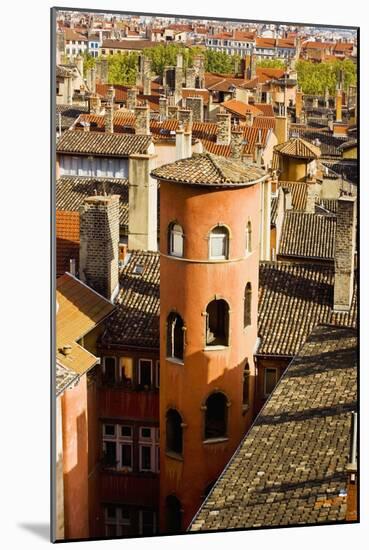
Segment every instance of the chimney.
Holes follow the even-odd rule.
[[[91,84],[90,89],[91,93],[96,93],[96,69],[95,67],[91,67]]]
[[[186,100],[186,107],[191,110],[192,110],[193,116],[193,120],[197,122],[203,122],[204,109],[203,108],[203,97],[199,96],[195,96],[197,97],[187,97]]]
[[[287,188],[283,188],[284,200],[284,211],[291,210],[292,208],[292,195],[291,190]]]
[[[175,68],[175,88],[174,92],[175,104],[176,104],[182,99],[182,95],[183,73],[183,69],[182,65],[183,61],[183,58],[181,54],[177,54],[177,65]]]
[[[300,123],[301,119],[302,110],[303,102],[303,95],[302,90],[297,90],[296,93],[295,105],[295,109],[296,123]]]
[[[100,83],[105,84],[109,83],[108,82],[108,62],[107,58],[101,58],[100,65]]]
[[[312,105],[313,109],[317,109],[319,105],[318,100],[318,98],[317,97],[313,97],[313,101]]]
[[[231,131],[231,139],[230,143],[231,151],[231,157],[234,159],[241,160],[243,155],[243,149],[244,145],[243,132],[241,128],[236,128]]]
[[[128,246],[129,250],[157,250],[157,182],[149,175],[155,166],[155,155],[141,154],[137,154],[129,156],[129,217]]]
[[[187,123],[188,123],[192,126],[193,115],[191,109],[189,109],[179,108],[177,114],[179,122],[184,125]]]
[[[341,196],[337,202],[337,217],[335,255],[334,305],[334,311],[347,311],[350,309],[353,291],[354,275],[354,260],[355,246],[356,224],[356,197],[346,196]]]
[[[306,199],[306,203],[305,212],[308,213],[314,214],[315,212],[315,207],[317,195],[316,188],[316,183],[314,182],[308,182],[307,184]]]
[[[184,130],[182,125],[179,125],[179,126],[176,132],[176,160],[181,160],[179,159],[185,158],[184,155],[185,151],[184,134]]]
[[[140,105],[136,106],[135,110],[136,120],[135,131],[136,135],[150,135],[150,110],[148,104]]]
[[[168,118],[171,119],[177,119],[178,117],[178,106],[170,105],[168,107]]]
[[[118,253],[119,235],[119,194],[110,196],[99,196],[87,197],[80,209],[80,241],[79,268],[81,280],[101,294],[112,301],[119,289]]]
[[[146,71],[143,76],[143,95],[151,95],[151,77],[150,73],[146,73]]]
[[[89,110],[90,114],[95,114],[100,115],[101,111],[101,100],[99,95],[95,93],[90,95],[89,100]]]
[[[189,66],[186,70],[186,88],[195,88],[196,84],[196,71],[194,67],[190,68]]]
[[[88,68],[86,71],[86,83],[88,91],[92,92],[91,91],[91,68]]]
[[[336,106],[336,122],[342,122],[342,92],[341,88],[338,87],[336,91],[336,102],[335,100]]]
[[[196,76],[196,80],[197,82],[195,84],[196,88],[200,88],[201,89],[205,87],[205,58],[203,54],[194,55],[193,66],[195,68]]]
[[[183,154],[184,158],[190,158],[192,155],[192,123],[188,123],[185,125],[184,134],[184,147]]]
[[[134,87],[127,89],[127,109],[134,111],[136,107],[137,103],[137,89]]]
[[[73,78],[72,76],[68,76],[67,79],[67,103],[68,105],[72,105],[73,101]]]
[[[256,76],[256,55],[252,53],[250,59],[250,79],[254,79]]]
[[[276,116],[275,119],[275,134],[277,138],[278,144],[287,142],[288,140],[288,121],[286,116]]]
[[[114,125],[113,121],[114,115],[114,103],[115,91],[113,86],[109,86],[107,94],[107,101],[105,109],[105,132],[112,133],[114,132]]]
[[[231,137],[231,115],[221,110],[217,115],[217,127],[218,125],[217,139],[216,143],[222,145],[229,145]]]
[[[75,58],[75,63],[79,72],[83,79],[83,67],[84,63],[83,62],[83,58],[81,55],[77,55]]]
[[[160,120],[161,122],[165,121],[168,117],[168,102],[166,97],[160,97],[159,100],[159,114]]]

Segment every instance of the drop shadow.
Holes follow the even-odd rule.
[[[19,527],[23,529],[32,533],[40,538],[49,542],[50,540],[50,527],[49,523],[28,523],[24,522],[26,523],[19,523],[18,526]]]

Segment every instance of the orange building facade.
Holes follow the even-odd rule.
[[[160,181],[161,205],[160,264],[160,352],[161,375],[160,400],[160,531],[165,532],[179,532],[187,528],[199,506],[235,450],[252,420],[255,372],[253,356],[257,338],[257,305],[260,211],[260,180],[233,186],[208,186]]]

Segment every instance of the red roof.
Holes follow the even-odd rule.
[[[248,113],[250,113],[255,116],[258,116],[264,114],[261,110],[254,106],[235,99],[231,99],[222,103],[222,105],[226,110],[239,116],[244,119]]]
[[[78,269],[79,252],[80,232],[79,213],[74,211],[66,211],[56,210],[56,268],[57,276],[63,275],[65,272],[70,270],[70,259],[75,259]]]

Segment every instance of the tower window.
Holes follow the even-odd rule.
[[[206,401],[205,422],[205,439],[209,439],[222,437],[226,437],[227,429],[227,397],[222,393],[218,392],[210,395]]]
[[[171,495],[166,498],[165,506],[166,510],[166,533],[178,533],[182,531],[182,515],[181,504],[177,497]]]
[[[182,423],[182,419],[179,413],[174,409],[169,409],[166,415],[166,450],[177,454],[181,455],[183,450],[183,442]]]
[[[249,396],[250,376],[250,370],[248,360],[244,368],[243,377],[243,396],[242,400],[244,406],[249,404]]]
[[[245,289],[244,302],[244,327],[251,325],[251,315],[252,293],[251,284],[249,281],[246,285]]]
[[[210,259],[228,259],[229,241],[229,233],[228,229],[224,226],[218,226],[211,230],[210,234],[209,255]]]
[[[167,357],[183,360],[184,352],[184,324],[182,319],[179,315],[175,313],[171,313],[168,317],[167,326]]]
[[[228,346],[229,321],[229,307],[226,301],[222,299],[218,300],[214,300],[209,303],[206,310],[206,345],[211,346],[221,345]]]
[[[250,220],[247,224],[246,233],[246,253],[251,253],[252,251],[252,229]]]
[[[173,256],[183,257],[183,240],[184,236],[182,226],[176,223],[172,223],[169,227],[169,254]]]

